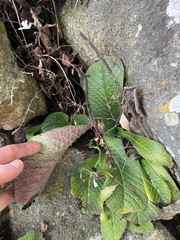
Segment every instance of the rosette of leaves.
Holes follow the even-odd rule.
[[[114,75],[121,89],[123,86],[124,70],[123,65],[120,59],[115,57],[105,57],[104,59],[111,69],[111,74],[106,68],[102,60],[94,64],[88,69],[87,74],[86,91],[92,120],[98,125],[99,121],[104,127],[104,131],[102,137],[105,144],[105,149],[99,148],[99,153],[87,159],[81,167],[76,172],[71,180],[72,190],[72,195],[82,200],[82,209],[85,214],[100,214],[101,227],[102,235],[104,240],[119,240],[123,234],[126,228],[136,232],[147,233],[153,230],[153,221],[157,219],[161,211],[157,204],[169,204],[170,202],[180,198],[180,193],[178,188],[166,169],[173,167],[172,157],[166,151],[162,144],[124,130],[117,127],[119,117],[122,112],[121,106],[122,92],[117,88],[112,75]],[[141,156],[140,160],[136,160],[134,155],[127,156],[122,141],[123,138],[128,139]]]

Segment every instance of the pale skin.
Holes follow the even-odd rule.
[[[29,143],[23,143],[10,145],[0,148],[0,188],[5,186],[8,182],[10,182],[16,178],[22,171],[24,167],[24,166],[23,162],[18,158],[20,158],[37,153],[40,149],[40,144],[32,142],[27,142]],[[14,201],[13,191],[13,187],[8,190],[0,194],[0,212],[11,203]]]

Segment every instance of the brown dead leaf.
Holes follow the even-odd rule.
[[[120,118],[119,122],[122,128],[128,131],[130,131],[130,123],[126,117],[124,113],[122,113],[120,117]]]

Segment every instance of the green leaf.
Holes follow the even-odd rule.
[[[143,158],[151,163],[169,167],[169,168],[173,167],[173,161],[171,155],[168,153],[167,152],[162,144],[158,142],[154,141],[142,136],[137,135],[131,132],[125,131],[121,128],[118,128],[118,130],[116,134],[116,136],[121,136],[127,139],[131,142],[134,147]]]
[[[100,159],[99,160],[99,155],[94,155],[86,160],[86,161],[77,171],[73,176],[71,179],[71,192],[74,197],[77,198],[81,199],[82,203],[82,211],[87,214],[89,213],[94,214],[100,214],[103,210],[103,206],[101,201],[100,200],[100,191],[102,190],[105,178],[98,174],[98,166]],[[105,155],[102,156],[101,161],[105,163],[107,159]]]
[[[53,113],[48,115],[42,123],[41,126],[41,132],[45,132],[53,129],[63,127],[69,125],[69,119],[68,115],[64,114],[66,113],[60,112],[55,112]]]
[[[101,60],[96,63],[90,66],[86,74],[87,76],[87,93],[89,104],[90,110],[92,117],[96,122],[103,121],[105,128],[105,132],[108,131],[115,126],[118,120],[120,114],[122,110],[120,105],[122,97],[121,94],[109,72],[106,68],[102,60]],[[124,69],[122,62],[119,58],[112,56],[107,56],[104,58],[117,80],[121,89],[123,87]]]
[[[101,230],[103,238],[103,240],[119,240],[123,234],[126,228],[127,224],[127,221],[124,217],[123,219],[123,215],[115,213],[114,213],[107,208],[105,208],[103,212],[102,212],[100,216],[101,226]]]
[[[111,196],[118,185],[118,184],[114,185],[111,185],[104,188],[100,193],[100,200],[102,203],[102,204]]]
[[[38,125],[34,126],[27,130],[26,134],[26,138],[28,142],[35,134],[42,132],[41,131],[41,125]]]
[[[174,201],[180,198],[180,190],[179,190],[171,176],[170,176],[168,172],[164,167],[160,166],[157,164],[153,164],[149,163],[154,170],[161,178],[165,180],[165,181],[168,185],[171,191],[172,198],[172,202],[174,199]]]
[[[132,223],[135,224],[142,225],[143,223],[148,221],[149,220],[154,220],[152,221],[156,220],[161,213],[161,210],[159,208],[149,201],[148,202],[148,203],[146,207],[143,211],[132,213],[127,216],[127,220]]]
[[[72,125],[89,125],[90,123],[90,121],[86,115],[82,114],[78,114],[76,115],[71,118],[71,121]]]
[[[139,211],[145,209],[147,202],[147,197],[144,188],[143,178],[140,170],[139,161],[135,160],[135,158],[132,154],[129,158],[126,154],[121,140],[111,137],[105,137],[105,141],[110,151],[111,155],[115,162],[115,169],[111,170],[111,176],[107,177],[104,186],[105,187],[118,184],[113,193],[106,201],[107,206],[114,212],[118,213],[123,214]]]
[[[31,230],[31,231],[28,232],[23,236],[17,239],[20,240],[44,240],[43,235],[42,237],[42,233]]]
[[[158,193],[156,189],[157,188],[154,188],[148,175],[144,169],[143,166],[140,165],[142,174],[143,174],[144,185],[146,193],[147,196],[150,201],[156,204],[160,203],[161,202],[161,198]]]
[[[153,187],[157,190],[158,193],[161,198],[161,201],[166,204],[169,204],[171,201],[171,191],[167,183],[162,177],[158,175],[151,165],[145,160],[142,160],[141,163],[141,167],[142,165],[144,169],[148,175],[151,183]]]
[[[127,229],[135,232],[144,233],[144,234],[152,232],[154,229],[154,227],[152,223],[150,222],[152,221],[148,221],[143,224],[139,226],[137,226],[129,222],[127,224]]]

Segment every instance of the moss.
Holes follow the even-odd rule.
[[[0,19],[0,34],[2,34],[2,35],[7,37],[7,34],[6,29],[4,24]]]

